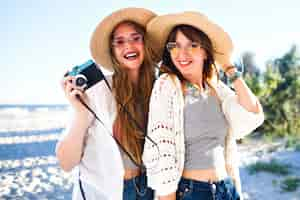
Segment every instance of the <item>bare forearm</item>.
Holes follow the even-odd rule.
[[[250,89],[245,82],[242,77],[240,77],[234,78],[237,74],[238,73],[236,67],[235,67],[232,65],[228,65],[223,68],[227,76],[233,78],[233,82],[233,86],[235,90],[238,97],[238,100],[241,106],[242,106],[247,110],[250,112],[257,113],[261,111],[262,111],[261,105],[256,97]]]
[[[241,105],[247,110],[250,112],[258,113],[260,110],[260,105],[258,100],[254,94],[252,92],[245,82],[242,78],[237,78],[233,83],[234,88],[238,97],[238,100]]]
[[[63,170],[68,171],[69,171],[79,163],[81,159],[83,149],[84,141],[85,136],[88,128],[88,125],[81,120],[77,118],[78,119],[74,119],[69,130],[69,131],[63,139],[57,144],[56,149],[56,155],[58,159],[59,163]]]

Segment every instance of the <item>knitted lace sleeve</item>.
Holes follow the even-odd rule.
[[[237,139],[243,138],[245,136],[250,133],[263,123],[264,119],[264,115],[263,112],[255,113],[247,111],[246,109],[239,104],[237,96],[234,91],[233,92],[230,88],[220,81],[217,87],[218,94],[222,102],[222,108],[225,115],[230,125],[234,138]]]
[[[143,160],[147,170],[148,185],[155,190],[157,195],[160,196],[166,195],[176,191],[179,180],[181,175],[179,170],[180,166],[178,160],[178,148],[176,147],[177,143],[177,126],[174,120],[178,119],[178,112],[176,112],[177,98],[176,89],[168,76],[162,76],[155,82],[150,101],[148,128],[148,135],[156,144],[146,139],[144,149]]]

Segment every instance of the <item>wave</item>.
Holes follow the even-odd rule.
[[[68,113],[69,107],[66,105],[0,105],[0,132],[23,131],[31,131],[35,130],[61,128],[65,127],[66,123],[69,118],[69,111]]]
[[[34,136],[39,135],[56,134],[60,134],[65,129],[63,128],[53,128],[51,129],[36,130],[32,130],[14,131],[0,131],[0,138],[3,137],[8,137],[25,136]]]
[[[66,104],[0,104],[0,110],[5,109],[14,109],[12,108],[26,109],[30,111],[33,111],[37,109],[42,108],[55,109],[62,110],[60,109],[65,109],[69,106]]]
[[[65,111],[70,107],[67,105],[22,105],[24,104],[18,105],[14,105],[0,104],[0,116],[26,116],[33,113],[34,112],[41,113],[45,113],[53,111]]]

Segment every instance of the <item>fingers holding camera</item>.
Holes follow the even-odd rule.
[[[86,98],[86,96],[84,92],[79,89],[75,89],[71,88],[69,94],[71,97],[72,98],[77,98],[75,99],[80,98],[83,100],[87,99]]]
[[[74,84],[73,85],[75,78],[71,76],[66,76],[68,77],[64,77],[61,83],[62,88],[64,91],[64,92],[68,99],[73,98],[77,97],[76,96],[76,94],[80,95],[82,98],[83,92],[79,89],[81,88],[77,88]],[[80,93],[77,92],[80,91]]]
[[[73,84],[74,80],[74,77],[70,76],[67,76],[63,78],[61,82],[61,86],[64,92],[66,97],[77,113],[87,113],[87,110],[81,103],[78,99],[79,96],[84,102],[88,104],[88,100],[87,96],[83,91],[79,89]]]
[[[64,76],[62,80],[61,81],[61,86],[65,93],[66,93],[67,89],[66,91],[67,87],[69,90],[71,86],[74,79],[74,77],[70,76]]]

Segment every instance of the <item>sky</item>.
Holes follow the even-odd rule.
[[[233,60],[243,52],[248,51],[254,52],[257,65],[263,70],[265,61],[282,55],[289,50],[292,44],[300,45],[300,24],[295,20],[300,19],[300,1],[296,0],[275,1],[271,0],[254,0],[250,1],[232,0],[221,1],[217,0],[187,0],[183,1],[171,0],[158,1],[126,0],[110,0],[106,1],[100,0],[25,0],[2,0],[0,10],[0,85],[1,91],[0,104],[63,104],[67,103],[60,86],[60,81],[65,71],[73,66],[81,64],[91,58],[89,47],[90,36],[98,23],[106,16],[118,9],[128,7],[141,7],[149,9],[159,14],[164,14],[191,10],[203,13],[226,30],[232,38],[235,48]]]

